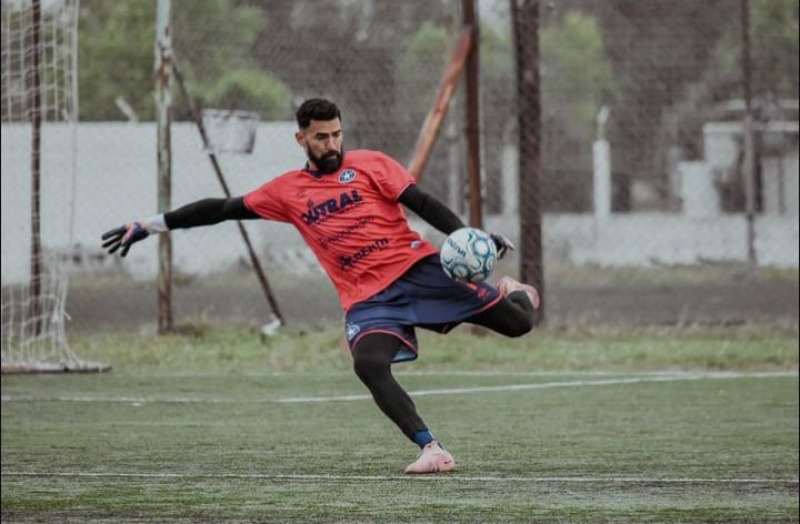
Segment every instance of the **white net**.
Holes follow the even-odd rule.
[[[96,370],[104,367],[81,361],[69,347],[65,333],[65,308],[73,224],[76,171],[77,71],[77,30],[78,0],[2,0],[2,368],[3,372],[70,371]]]

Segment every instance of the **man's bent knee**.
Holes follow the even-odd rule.
[[[353,364],[354,370],[358,377],[364,382],[370,382],[390,372],[390,365],[383,361],[372,358],[367,355],[356,353],[354,356]]]
[[[390,368],[394,356],[398,349],[400,342],[395,336],[380,333],[378,334],[368,334],[356,344],[353,353],[353,363],[354,371],[363,382],[370,383],[392,372]]]
[[[532,331],[535,326],[535,322],[532,315],[511,324],[507,333],[504,333],[508,336],[514,338],[520,337]]]

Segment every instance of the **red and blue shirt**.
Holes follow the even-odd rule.
[[[411,230],[398,198],[415,180],[402,165],[383,153],[365,150],[356,150],[345,153],[341,168],[336,173],[320,175],[304,170],[294,170],[283,174],[244,196],[245,206],[263,218],[293,224],[314,253],[336,289],[345,310],[385,289],[421,259],[437,252],[436,247],[422,239],[419,234]]]

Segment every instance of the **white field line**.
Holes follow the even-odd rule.
[[[657,382],[671,382],[695,380],[721,380],[751,378],[775,378],[798,377],[797,372],[773,372],[751,373],[719,372],[715,373],[685,372],[686,373],[660,374],[611,379],[562,381],[527,384],[510,384],[494,386],[482,386],[410,391],[410,395],[416,397],[423,396],[518,391],[570,387],[589,387]],[[249,403],[314,403],[371,400],[372,396],[365,394],[348,395],[289,397],[273,399],[252,399],[185,397],[160,398],[154,397],[97,397],[75,396],[43,397],[2,395],[2,403],[20,402],[86,402],[109,403],[128,403],[138,405],[152,403],[244,404]]]
[[[417,476],[399,475],[370,475],[274,474],[242,474],[228,473],[210,474],[156,473],[121,473],[107,472],[103,473],[81,472],[27,472],[3,471],[1,475],[5,477],[95,478],[166,479],[247,479],[277,481],[328,481],[361,482],[415,480],[430,480],[452,482],[519,482],[542,483],[636,483],[659,484],[783,484],[792,485],[800,483],[797,478],[710,478],[611,476],[586,477],[578,476],[551,477],[523,476],[463,476],[456,473]]]
[[[448,376],[507,377],[588,376],[622,376],[626,375],[647,376],[679,375],[692,372],[677,370],[660,370],[635,372],[627,371],[595,370],[538,370],[522,371],[500,370],[416,370],[405,367],[398,367],[393,369],[395,376]],[[277,371],[239,372],[228,374],[213,372],[161,372],[157,371],[144,373],[138,372],[129,373],[125,372],[118,372],[119,376],[147,379],[202,378],[284,378],[311,377],[353,377],[353,370],[322,370],[304,371]]]
[[[550,382],[529,384],[514,384],[495,386],[483,386],[429,390],[420,390],[409,392],[410,395],[416,397],[423,396],[515,391],[556,388],[563,387],[587,387],[641,383],[648,382],[668,382],[692,380],[710,380],[748,378],[768,378],[798,376],[793,373],[689,373],[677,375],[655,375],[639,377],[612,379]],[[369,399],[373,398],[368,395],[345,395],[341,396],[317,397],[289,397],[277,399],[276,402],[289,403],[347,401]]]

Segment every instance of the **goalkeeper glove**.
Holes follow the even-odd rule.
[[[131,245],[148,237],[151,234],[147,231],[145,223],[139,222],[133,222],[108,231],[101,236],[103,241],[102,248],[108,249],[108,253],[113,254],[122,247],[121,256],[125,257],[130,249]]]
[[[509,250],[515,250],[515,246],[508,238],[501,234],[495,233],[491,233],[490,236],[494,242],[497,249],[498,257],[500,260],[506,255]]]

